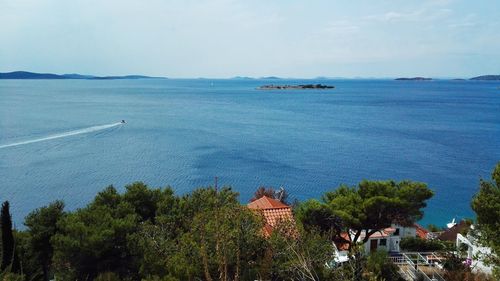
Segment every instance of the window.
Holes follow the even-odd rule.
[[[396,229],[393,235],[395,236],[399,236],[400,230],[401,229],[397,228]]]
[[[379,244],[381,246],[386,246],[387,242],[387,239],[380,239]]]

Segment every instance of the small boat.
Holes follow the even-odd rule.
[[[121,120],[122,125],[123,124],[126,123],[125,120]]]
[[[451,222],[447,223],[447,228],[450,229],[454,227],[454,226],[458,224],[455,222],[455,218],[453,218],[453,220]]]

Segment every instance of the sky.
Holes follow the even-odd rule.
[[[500,0],[408,0],[404,1],[372,0],[327,1],[313,0],[249,0],[245,1],[233,0],[106,0],[0,0],[0,72],[20,70],[39,72],[109,75],[139,74],[183,78],[207,77],[220,78],[239,76],[261,77],[268,76],[313,78],[318,76],[335,77],[390,77],[413,76],[440,77],[471,77],[484,74],[500,74]]]

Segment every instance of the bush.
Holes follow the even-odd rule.
[[[401,239],[400,246],[402,250],[407,251],[423,252],[436,251],[441,251],[449,249],[453,247],[453,245],[442,241],[436,240],[426,240],[416,237],[406,237]]]
[[[378,251],[371,254],[368,258],[366,266],[366,270],[369,274],[373,274],[377,280],[394,281],[403,281],[403,280],[398,271],[398,267],[389,260],[388,261],[388,256],[387,252],[383,251]]]

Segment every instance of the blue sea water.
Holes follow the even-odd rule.
[[[218,175],[220,185],[229,185],[241,194],[241,202],[247,202],[258,185],[285,187],[294,199],[320,198],[322,193],[343,183],[352,185],[363,179],[410,179],[427,183],[436,193],[426,209],[423,224],[432,223],[442,225],[454,217],[473,217],[470,202],[472,195],[477,191],[480,178],[487,178],[500,157],[500,82],[460,81],[324,80],[318,81],[211,80],[168,80],[0,80],[0,200],[10,200],[16,227],[22,227],[23,218],[32,210],[57,199],[63,199],[70,210],[83,207],[104,187],[111,184],[122,190],[127,183],[141,180],[154,187],[171,185],[180,195],[200,186],[213,185],[214,177]],[[337,86],[332,90],[256,90],[257,86],[270,83],[290,84],[303,83],[323,83]],[[119,122],[124,118],[127,124],[65,136],[67,132]],[[48,136],[60,136],[48,140],[22,144],[27,141],[43,139]]]

